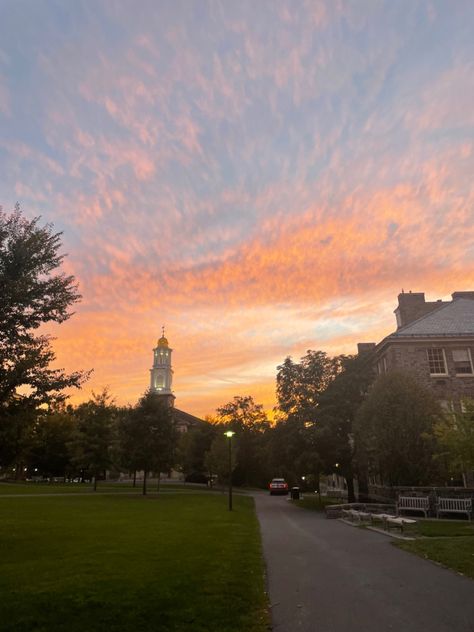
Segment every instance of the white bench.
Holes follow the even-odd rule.
[[[417,497],[399,496],[397,504],[397,514],[400,514],[401,511],[420,511],[424,513],[426,518],[429,510],[429,497]]]
[[[437,517],[442,513],[465,513],[470,521],[471,520],[472,508],[472,499],[464,498],[465,499],[457,498],[444,498],[438,497],[436,509]]]

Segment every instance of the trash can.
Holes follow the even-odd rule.
[[[291,488],[291,499],[294,500],[299,500],[300,498],[300,488],[296,486]]]

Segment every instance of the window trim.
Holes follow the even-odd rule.
[[[449,375],[448,370],[448,365],[447,365],[445,349],[441,347],[429,347],[426,351],[427,354],[428,368],[429,373],[430,377],[445,377]],[[445,372],[441,373],[432,373],[430,369],[430,364],[429,351],[433,350],[436,349],[440,349],[442,352],[444,363]]]
[[[453,360],[453,364],[455,372],[456,377],[464,377],[473,378],[474,376],[474,368],[472,360],[471,351],[469,347],[464,347],[466,348],[460,348],[452,349],[451,351],[451,355]],[[468,352],[468,356],[471,367],[471,372],[469,373],[457,373],[455,363],[453,352],[455,351],[466,351]]]

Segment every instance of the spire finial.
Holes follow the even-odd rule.
[[[166,326],[162,325],[162,336],[165,337],[165,327]]]

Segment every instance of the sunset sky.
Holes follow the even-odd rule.
[[[119,403],[134,403],[148,386],[153,349],[164,325],[173,350],[175,405],[197,415],[211,414],[235,395],[252,395],[269,410],[274,404],[275,367],[289,354],[297,360],[309,348],[335,353],[355,353],[357,341],[377,341],[395,329],[394,310],[400,290],[424,291],[429,299],[448,298],[453,290],[474,290],[474,2],[470,0],[417,1],[191,0],[0,0],[0,204],[9,211],[17,200],[29,217],[40,215],[64,233],[65,269],[77,277],[83,298],[73,318],[55,330],[58,365],[70,370],[95,368],[92,378],[73,401],[82,401],[107,384]]]

